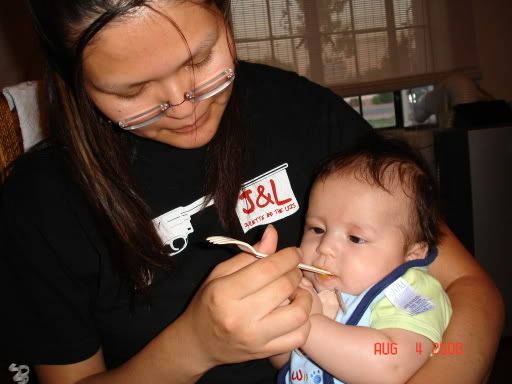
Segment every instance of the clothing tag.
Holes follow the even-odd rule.
[[[394,306],[406,311],[411,315],[416,315],[433,309],[435,306],[429,299],[417,293],[411,285],[404,279],[400,277],[387,287],[384,291],[385,296],[389,299]]]
[[[280,220],[298,211],[299,205],[297,200],[293,192],[286,170],[289,164],[285,163],[257,177],[242,184],[236,209],[237,215],[244,233],[257,226],[264,225]]]

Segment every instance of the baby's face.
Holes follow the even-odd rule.
[[[403,228],[407,228],[409,206],[410,202],[401,189],[393,190],[391,194],[382,189],[357,180],[352,176],[331,175],[325,181],[316,181],[311,192],[301,246],[304,262],[327,270],[333,273],[333,277],[305,272],[307,277],[312,281],[317,291],[338,289],[356,296],[377,282],[396,267],[405,261]]]

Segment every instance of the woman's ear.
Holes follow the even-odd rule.
[[[425,242],[419,242],[411,245],[408,249],[405,257],[406,261],[421,259],[423,259],[426,257],[428,250],[428,244]]]

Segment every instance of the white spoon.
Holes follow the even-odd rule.
[[[219,245],[223,245],[232,244],[238,246],[238,248],[245,252],[250,253],[259,258],[263,258],[269,255],[267,255],[262,253],[253,248],[250,244],[239,240],[228,237],[222,236],[212,236],[205,239],[213,244]],[[298,268],[312,272],[330,276],[333,274],[328,271],[309,265],[300,263],[298,266]]]

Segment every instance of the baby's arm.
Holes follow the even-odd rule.
[[[402,329],[383,329],[379,330],[367,327],[342,325],[320,314],[316,314],[310,317],[311,327],[308,339],[301,349],[308,357],[334,376],[345,382],[358,383],[378,382],[383,383],[404,383],[417,371],[432,353],[432,342],[424,336]]]

